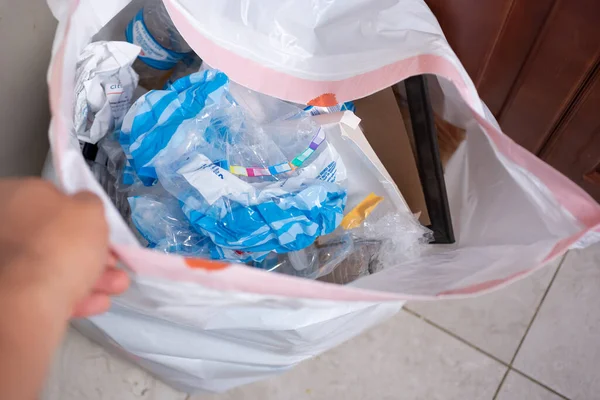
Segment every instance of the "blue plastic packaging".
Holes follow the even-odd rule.
[[[229,91],[227,77],[216,70],[207,70],[178,80],[169,89],[151,91],[137,101],[125,118],[120,139],[134,174],[146,185],[159,183],[174,200],[160,206],[161,199],[130,198],[132,220],[151,246],[180,253],[206,255],[210,258],[243,261],[262,261],[270,254],[295,252],[310,246],[318,237],[333,232],[341,222],[346,201],[346,170],[343,162],[333,146],[327,142],[324,131],[311,120],[310,113],[284,104],[265,104],[265,99],[259,99],[263,110],[288,109],[292,110],[280,119],[270,116],[257,123],[255,110],[240,105]],[[169,220],[178,219],[179,223],[167,228],[152,209]],[[244,105],[250,104],[252,93],[244,93]],[[190,245],[182,248],[176,243],[178,236]],[[167,231],[168,247],[161,238],[160,230]]]
[[[166,90],[153,90],[140,97],[129,110],[122,125],[120,141],[131,165],[142,182],[148,186],[154,184],[157,177],[154,168],[149,164],[156,155],[165,147],[181,124],[186,120],[196,117],[206,106],[219,102],[228,79],[225,74],[216,70],[208,70],[201,73],[192,74],[176,81]]]

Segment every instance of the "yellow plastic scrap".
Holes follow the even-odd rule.
[[[371,193],[366,197],[342,219],[341,225],[343,229],[348,230],[353,229],[359,227],[368,216],[375,208],[384,198],[376,195],[373,193]]]

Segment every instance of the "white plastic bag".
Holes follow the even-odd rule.
[[[190,391],[222,391],[287,370],[299,362],[327,350],[397,312],[404,300],[477,294],[518,279],[564,253],[572,245],[592,242],[600,225],[600,207],[576,185],[506,137],[478,97],[473,84],[445,40],[437,22],[422,0],[220,0],[165,0],[168,11],[182,35],[200,57],[246,87],[287,100],[323,106],[363,97],[417,74],[436,75],[443,96],[443,115],[458,119],[467,137],[447,166],[445,176],[457,243],[438,247],[424,257],[397,265],[343,286],[295,278],[238,265],[228,265],[161,254],[142,248],[89,171],[80,153],[73,126],[75,66],[78,55],[91,40],[130,1],[126,0],[50,0],[50,5],[59,22],[48,76],[52,117],[49,133],[58,183],[68,194],[88,188],[103,197],[110,226],[112,249],[133,273],[134,285],[107,313],[78,323],[79,328],[89,336],[124,355],[176,387]],[[344,136],[357,138],[356,144],[368,155],[372,153],[358,127],[341,121],[336,126]],[[144,2],[137,0],[127,11],[131,16]],[[96,37],[111,37],[106,30]]]

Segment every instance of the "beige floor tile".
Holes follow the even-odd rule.
[[[516,368],[573,400],[582,399],[598,399],[600,391],[600,381],[598,372],[600,363],[600,244],[585,250],[569,252],[518,354],[514,364]]]
[[[507,363],[510,362],[543,296],[560,261],[556,261],[526,278],[500,290],[481,296],[465,299],[430,302],[421,302],[409,303],[406,307],[490,354]]]
[[[323,399],[332,400],[397,399],[416,400],[491,399],[505,371],[505,367],[407,312],[401,312],[391,320],[344,344],[310,361],[304,363],[282,376],[236,389],[225,394],[210,396],[195,396],[192,400],[225,400],[258,399],[265,400],[308,399],[312,400]]]
[[[43,400],[180,400],[184,400],[187,395],[176,391],[137,367],[119,358],[112,355],[71,328],[57,354],[53,363],[52,370],[41,398]]]
[[[496,400],[563,400],[563,397],[557,395],[543,387],[532,381],[513,371],[511,371],[504,382]]]

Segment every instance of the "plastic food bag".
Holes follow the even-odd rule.
[[[138,82],[138,76],[131,66],[136,59],[140,51],[140,47],[124,42],[96,42],[88,45],[79,57],[77,64],[77,73],[75,87],[75,97],[74,124],[79,140],[94,144],[106,135],[114,130],[120,128],[124,117],[132,102],[133,94]]]
[[[96,35],[129,1],[52,0],[49,5],[59,22],[48,76],[52,117],[49,133],[58,185],[67,193],[91,189],[104,200],[112,250],[130,271],[134,283],[128,292],[114,301],[109,313],[75,322],[78,330],[185,391],[221,391],[288,371],[292,366],[334,347],[396,313],[405,300],[423,298],[434,299],[478,294],[500,287],[529,274],[577,244],[592,244],[600,235],[600,207],[582,189],[505,136],[480,99],[470,78],[446,41],[437,21],[423,0],[347,0],[343,1],[269,0],[165,0],[165,5],[174,24],[199,57],[249,89],[296,103],[326,106],[365,97],[414,75],[426,74],[442,88],[443,119],[456,123],[449,115],[459,116],[467,136],[445,168],[445,179],[457,243],[450,246],[434,246],[416,259],[393,265],[343,286],[287,276],[250,267],[163,254],[143,248],[86,166],[72,132],[74,87],[77,57]],[[392,199],[393,181],[381,169],[382,182],[369,172],[380,168],[359,127],[343,114],[329,114],[316,117],[331,118],[326,126],[328,141],[337,133],[341,143],[347,142],[371,158],[372,167],[354,168],[354,162],[347,162],[347,208],[351,209],[372,192],[402,207],[402,199]],[[345,161],[353,149],[330,141]]]
[[[246,113],[258,124],[268,124],[278,120],[285,120],[302,114],[307,115],[307,113],[303,113],[306,107],[291,103],[282,101],[276,98],[246,88],[234,82],[229,83],[230,92],[236,104],[243,108]]]
[[[347,255],[335,269],[328,274],[321,276],[319,280],[326,282],[343,285],[354,281],[360,278],[376,272],[380,269],[380,264],[377,257],[380,251],[382,244],[381,240],[355,240],[353,244],[354,251]]]
[[[193,226],[211,237],[217,245],[246,252],[262,252],[275,251],[280,253],[302,249],[314,241],[316,237],[333,232],[341,222],[347,193],[340,184],[345,178],[344,163],[330,145],[312,160],[307,160],[309,165],[295,171],[281,158],[275,156],[276,163],[260,162],[261,154],[269,141],[257,141],[252,144],[238,143],[237,148],[249,146],[239,153],[224,146],[231,157],[226,160],[226,165],[218,166],[215,161],[221,159],[207,156],[219,152],[210,144],[204,143],[194,146],[188,141],[179,142],[175,136],[173,142],[182,144],[177,147],[169,145],[155,162],[160,181],[166,189],[184,203],[184,210]],[[271,175],[261,178],[256,171],[268,173],[269,169],[275,171],[286,168],[290,177],[286,179]],[[246,149],[257,153],[258,157],[246,157]],[[248,160],[250,167],[240,166],[242,159]],[[230,171],[239,171],[247,175],[236,175]],[[240,133],[240,138],[249,139],[247,135]],[[232,160],[240,160],[234,166]],[[178,133],[186,131],[182,128]],[[220,141],[217,146],[224,145]],[[239,138],[229,138],[235,141]]]
[[[341,222],[347,194],[341,185],[346,179],[344,164],[332,145],[327,143],[324,131],[306,115],[295,115],[292,119],[272,121],[268,124],[259,124],[232,99],[223,74],[209,69],[173,83],[173,88],[185,88],[180,95],[197,99],[213,98],[211,102],[181,102],[172,90],[151,92],[138,100],[127,116],[122,135],[130,138],[128,149],[132,156],[132,164],[147,177],[154,173],[161,185],[181,202],[185,215],[195,231],[208,236],[224,253],[213,259],[233,259],[226,256],[227,250],[238,250],[233,260],[260,261],[270,252],[283,253],[300,250],[308,246],[319,236],[333,232]],[[170,108],[170,117],[162,118],[161,113]],[[150,124],[144,116],[151,113],[154,119]],[[140,104],[151,105],[150,111],[145,110]],[[170,98],[178,99],[174,104]],[[183,104],[184,110],[177,108]],[[131,130],[127,131],[131,120]]]
[[[154,183],[157,177],[154,168],[148,165],[152,160],[167,144],[182,122],[196,117],[200,111],[206,106],[220,101],[223,88],[228,79],[226,75],[215,70],[193,74],[178,80],[166,90],[153,90],[140,97],[127,112],[123,123],[120,140],[128,157],[129,162],[142,182],[146,185],[150,185]]]
[[[328,276],[323,277],[323,281],[340,284],[346,284],[363,276],[375,273],[386,267],[417,258],[427,250],[427,244],[433,241],[433,232],[420,224],[416,217],[408,211],[395,209],[393,212],[384,198],[370,193],[354,208],[346,212],[340,227],[353,243],[353,251],[347,253],[345,257],[338,262],[339,266],[336,270],[330,269]],[[382,209],[389,210],[382,213]]]
[[[179,201],[173,197],[158,185],[149,191],[143,187],[138,187],[139,191],[128,198],[131,214],[131,220],[146,247],[160,252],[209,259],[226,259],[232,261],[237,261],[241,258],[239,254],[233,251],[217,247],[210,238],[194,230],[182,211]]]
[[[380,268],[384,268],[406,260],[417,259],[426,248],[423,246],[433,241],[433,232],[421,225],[415,216],[408,212],[397,212],[380,215],[375,211],[373,215],[366,219],[362,225],[350,231],[353,237],[358,241],[369,241],[367,242],[379,241],[381,245],[375,258],[380,263]]]
[[[128,198],[132,212],[131,219],[142,236],[148,242],[148,247],[160,251],[198,257],[210,258],[211,242],[207,237],[191,230],[177,200],[165,192],[158,195],[135,195]]]
[[[348,257],[352,255],[355,249],[353,240],[349,235],[344,235],[323,240],[323,244],[318,240],[307,248],[297,251],[283,254],[269,253],[263,261],[259,262],[251,263],[252,266],[262,269],[308,279],[316,279],[330,273]]]

